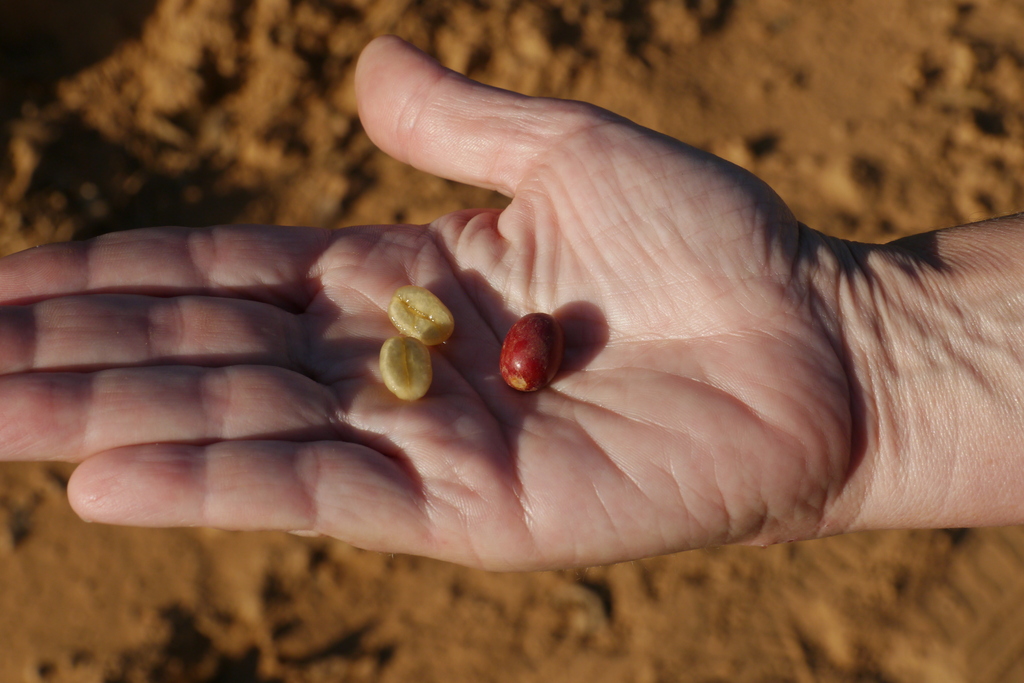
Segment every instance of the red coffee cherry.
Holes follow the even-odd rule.
[[[525,392],[538,390],[548,385],[557,373],[562,359],[564,348],[564,336],[561,326],[553,316],[543,313],[531,313],[519,319],[508,332],[503,343],[500,359],[500,368],[502,376],[510,387]]]

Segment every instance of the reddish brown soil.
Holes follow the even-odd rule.
[[[377,153],[358,127],[352,91],[352,68],[358,51],[374,34],[396,32],[478,79],[523,92],[588,100],[744,165],[771,182],[806,224],[846,238],[879,240],[1024,209],[1024,8],[1019,0],[567,0],[563,2],[419,0],[40,0],[0,3],[0,252],[142,226],[253,221],[340,227],[362,222],[423,222],[463,206],[503,205],[499,197],[413,172]],[[594,682],[991,682],[1024,680],[1024,529],[873,533],[771,548],[700,551],[586,571],[496,575],[420,559],[363,552],[334,541],[270,534],[124,529],[82,524],[69,510],[63,491],[70,469],[54,465],[0,466],[0,682],[60,682],[583,681]]]

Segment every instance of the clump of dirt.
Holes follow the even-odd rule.
[[[97,0],[91,3],[39,2],[0,4],[0,252],[149,225],[261,222],[339,227],[358,223],[423,222],[465,206],[504,206],[503,197],[421,174],[376,152],[360,129],[352,89],[353,65],[362,46],[381,33],[398,33],[473,78],[526,93],[588,100],[742,165],[770,182],[806,224],[837,236],[876,241],[1024,209],[1024,8],[1013,0],[835,0],[563,0]],[[774,548],[703,551],[578,572],[494,575],[415,558],[376,555],[323,539],[191,530],[142,530],[83,525],[65,504],[66,466],[8,465],[0,467],[0,679],[4,681],[458,681],[1003,681],[1024,679],[1023,579],[1024,535],[1019,529],[868,534]]]

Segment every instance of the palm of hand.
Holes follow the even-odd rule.
[[[849,456],[849,401],[842,368],[809,299],[808,283],[793,280],[798,228],[778,198],[746,173],[687,148],[619,122],[580,131],[539,161],[540,170],[520,183],[514,200],[504,212],[463,212],[442,218],[426,233],[418,229],[391,231],[358,272],[343,268],[323,280],[327,300],[353,300],[371,291],[379,308],[409,276],[440,294],[456,315],[457,335],[434,354],[436,379],[429,396],[400,408],[360,377],[349,416],[370,434],[389,433],[391,455],[403,464],[402,485],[418,503],[409,550],[493,566],[561,566],[607,561],[735,540],[767,541],[816,533],[827,503],[840,484]],[[506,387],[497,373],[501,337],[517,316],[535,310],[554,311],[568,327],[568,368],[548,391],[523,395]],[[380,310],[365,335],[380,340],[391,331]],[[336,245],[347,264],[361,263],[343,235]],[[579,172],[585,168],[617,169],[618,173],[594,177]],[[393,548],[399,534],[380,530],[386,547]],[[587,155],[586,150],[613,148],[605,159]]]
[[[423,228],[351,228],[331,234],[297,231],[290,237],[299,246],[273,266],[281,287],[199,289],[205,294],[228,295],[231,310],[254,303],[276,320],[282,301],[298,310],[275,332],[273,323],[229,326],[232,338],[251,337],[253,354],[231,354],[240,365],[202,387],[218,386],[178,424],[134,436],[124,429],[75,457],[89,457],[72,480],[71,499],[84,516],[111,522],[318,530],[368,548],[422,554],[495,568],[523,568],[600,563],[731,541],[765,542],[820,534],[827,506],[839,492],[850,458],[849,390],[803,263],[813,247],[777,197],[756,179],[707,155],[613,118],[571,105],[544,102],[546,116],[569,118],[555,142],[509,175],[513,201],[505,211],[460,211]],[[411,282],[434,290],[456,315],[456,334],[432,353],[436,379],[426,398],[406,404],[389,395],[374,375],[378,345],[394,332],[384,311],[393,290]],[[567,325],[567,367],[549,390],[521,395],[503,384],[496,363],[504,333],[517,316],[536,310],[555,312]],[[231,238],[239,252],[273,254],[281,236],[256,230]],[[230,262],[253,283],[274,278],[238,257]],[[177,396],[150,402],[153,412],[167,409]]]
[[[843,371],[800,282],[793,282],[797,226],[769,190],[746,174],[662,138],[637,139],[614,159],[590,160],[570,147],[605,148],[591,136],[634,132],[617,124],[587,133],[555,151],[504,212],[464,212],[442,218],[429,229],[350,230],[338,235],[323,259],[322,295],[311,307],[325,332],[314,356],[344,402],[344,421],[365,438],[400,466],[387,474],[405,523],[388,512],[391,528],[371,524],[374,537],[356,539],[364,546],[407,550],[493,566],[554,566],[612,560],[729,541],[810,535],[841,479],[849,458],[849,409]],[[409,405],[391,398],[370,375],[379,341],[393,332],[383,310],[392,291],[411,279],[436,291],[457,315],[456,337],[434,352],[435,382],[427,397]],[[550,389],[534,394],[519,394],[505,386],[497,371],[502,336],[517,316],[531,310],[555,310],[568,328],[568,368]],[[641,207],[616,178],[598,179],[571,172],[574,164],[618,169],[643,190]],[[340,527],[322,517],[324,528],[345,539],[368,529],[364,516],[351,528],[352,509],[342,509]],[[357,497],[370,518],[389,504]],[[359,353],[343,350],[352,336],[369,341]],[[367,304],[352,315],[338,308],[361,300]],[[661,160],[657,178],[648,172],[651,158]]]

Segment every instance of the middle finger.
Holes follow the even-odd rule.
[[[157,297],[125,294],[89,294],[61,297],[23,306],[0,306],[0,375],[36,370],[95,370],[114,367],[169,364],[220,366],[236,364],[273,365],[304,373],[307,355],[301,317],[275,306],[251,300],[204,296]]]

